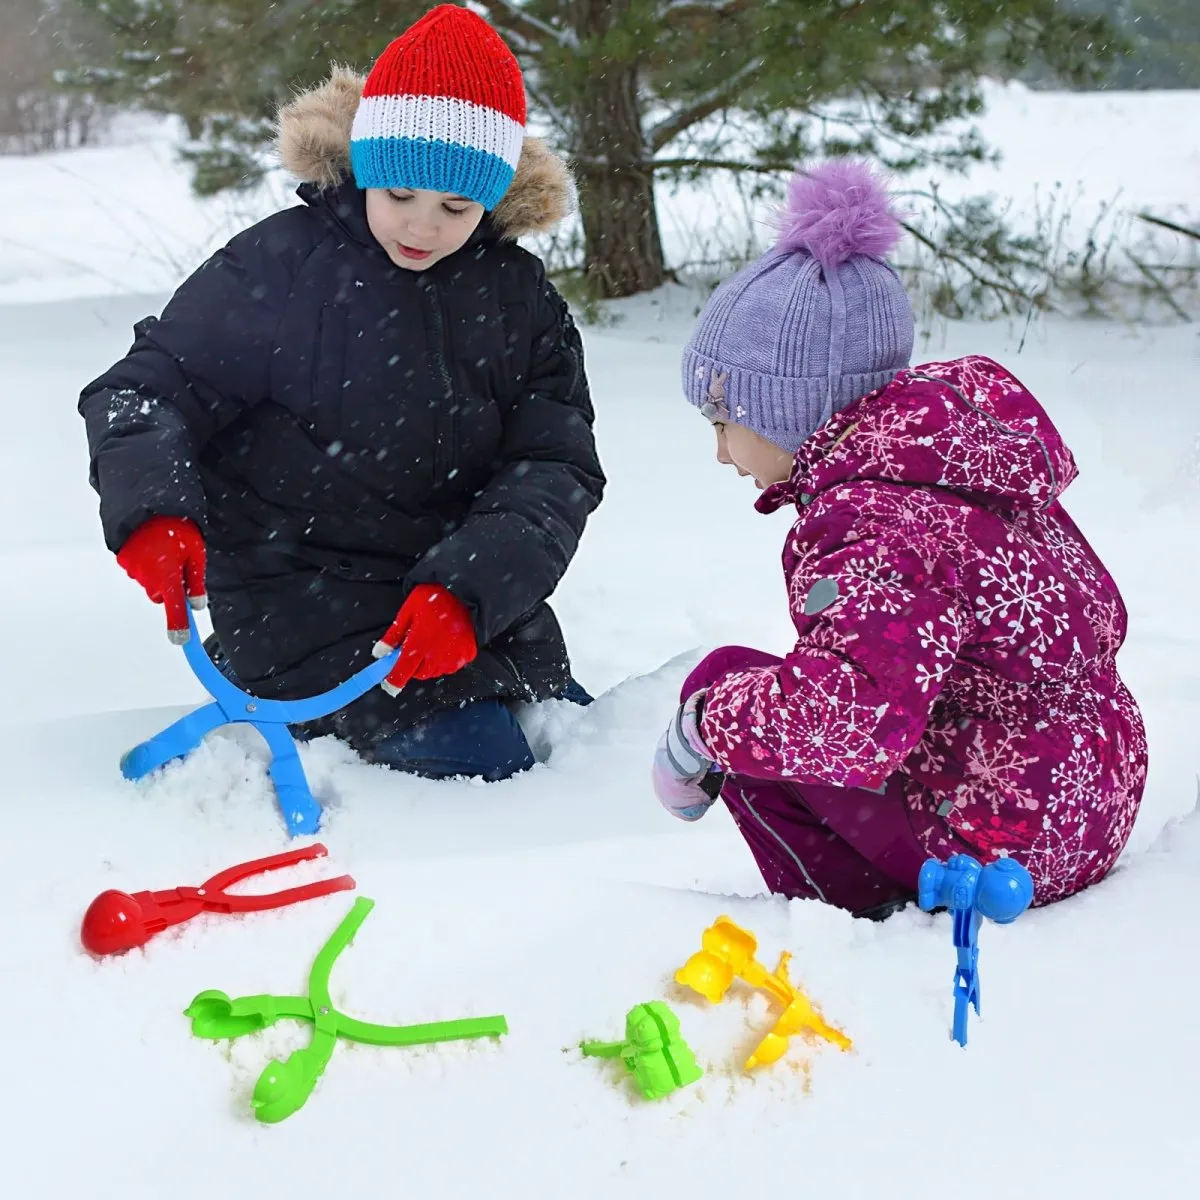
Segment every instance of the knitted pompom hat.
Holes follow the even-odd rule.
[[[744,425],[791,453],[835,412],[888,382],[910,362],[915,332],[911,305],[898,275],[883,259],[903,235],[885,186],[865,163],[838,159],[793,176],[780,218],[776,247],[723,283],[709,299],[683,355],[682,380],[686,398],[711,419]]]
[[[350,147],[351,167],[359,188],[412,188],[454,193],[475,200],[489,210],[495,208],[513,179],[522,148],[527,109],[522,77],[517,60],[494,29],[475,13],[452,4],[440,4],[388,45],[370,70],[352,126]]]

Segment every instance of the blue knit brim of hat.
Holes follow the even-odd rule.
[[[886,385],[898,374],[896,369],[838,376],[832,395],[827,377],[789,377],[728,366],[688,346],[682,358],[682,386],[688,402],[702,410],[714,402],[714,381],[719,380],[724,410],[713,413],[709,419],[743,425],[790,454],[839,411],[861,397]]]
[[[360,189],[420,189],[461,195],[481,204],[485,210],[493,210],[507,191],[515,175],[513,167],[495,155],[469,147],[426,139],[396,138],[369,138],[350,141],[351,169]]]

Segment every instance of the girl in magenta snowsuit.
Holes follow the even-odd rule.
[[[1115,583],[1059,502],[1077,467],[1041,405],[1007,369],[982,356],[910,367],[914,319],[898,275],[882,260],[901,235],[884,189],[864,165],[829,163],[792,181],[777,246],[713,293],[683,357],[686,396],[715,426],[719,460],[756,479],[761,513],[794,504],[798,514],[784,548],[783,565],[797,642],[784,658],[738,646],[714,650],[683,684],[681,708],[659,745],[654,767],[655,792],[670,812],[694,821],[720,792],[773,892],[821,900],[863,915],[883,914],[913,895],[924,858],[966,851],[984,862],[1008,854],[1030,869],[1041,905],[1070,895],[1106,876],[1129,838],[1147,774],[1141,714],[1114,665],[1126,632],[1126,613]]]

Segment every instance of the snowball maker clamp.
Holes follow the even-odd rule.
[[[372,662],[338,686],[310,698],[288,701],[259,699],[240,689],[220,672],[205,652],[191,610],[187,611],[190,635],[182,649],[195,676],[213,698],[212,702],[190,713],[123,755],[120,765],[124,778],[137,781],[162,766],[193,751],[211,731],[225,724],[250,724],[264,738],[271,755],[269,770],[284,821],[291,836],[315,834],[319,828],[322,810],[310,790],[289,725],[311,721],[344,708],[385,678],[398,656],[398,650]]]
[[[747,1071],[776,1062],[787,1052],[789,1039],[799,1033],[821,1038],[845,1051],[852,1049],[851,1039],[825,1021],[805,993],[789,979],[790,953],[782,951],[775,972],[770,972],[756,959],[757,941],[754,934],[733,922],[728,916],[721,916],[702,933],[702,949],[691,956],[675,974],[676,982],[699,993],[712,1003],[720,1002],[736,977],[763,991],[784,1009],[775,1024],[754,1050],[744,1066]]]
[[[362,1022],[344,1015],[332,1004],[329,981],[332,968],[374,906],[372,899],[359,898],[313,961],[307,996],[256,995],[232,999],[222,991],[210,990],[199,993],[185,1012],[195,1036],[212,1040],[233,1039],[265,1029],[283,1017],[313,1024],[312,1042],[292,1053],[284,1061],[272,1061],[261,1074],[253,1091],[252,1106],[259,1122],[276,1123],[297,1112],[309,1098],[330,1060],[339,1038],[379,1046],[414,1046],[446,1041],[502,1036],[509,1031],[503,1015],[402,1026],[390,1026]]]
[[[81,929],[81,942],[95,956],[118,954],[143,945],[163,930],[183,923],[203,912],[231,914],[269,910],[355,888],[355,880],[347,875],[312,882],[273,893],[230,894],[225,889],[251,876],[323,857],[328,853],[325,845],[317,844],[240,864],[217,873],[200,886],[128,893],[110,889],[98,895],[87,910]]]
[[[918,875],[918,905],[926,911],[941,907],[949,909],[953,920],[953,939],[957,954],[954,994],[953,1040],[966,1047],[969,1006],[980,1012],[980,991],[978,973],[978,932],[984,916],[1000,925],[1011,923],[1027,910],[1034,898],[1034,884],[1028,871],[1014,859],[1002,858],[983,866],[967,854],[950,856],[945,865],[936,859],[927,860]]]
[[[585,1041],[579,1046],[584,1057],[619,1058],[633,1077],[635,1085],[647,1100],[659,1099],[700,1079],[703,1073],[691,1049],[681,1035],[678,1018],[664,1002],[651,1001],[634,1006],[627,1014],[625,1040],[617,1042]]]

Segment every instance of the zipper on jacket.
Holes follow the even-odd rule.
[[[779,845],[799,869],[805,880],[815,893],[821,902],[828,903],[827,899],[823,891],[816,883],[793,848],[789,846],[779,833],[770,826],[757,812],[746,796],[744,789],[737,787],[736,792],[737,797],[758,823]]]
[[[435,419],[435,430],[447,429],[445,447],[438,441],[434,451],[434,466],[435,484],[452,479],[455,473],[458,455],[458,400],[450,367],[450,341],[441,290],[433,279],[425,281],[427,294],[431,296],[433,317],[437,336],[435,354],[439,375],[443,385],[443,396],[441,402],[449,405],[448,420],[445,424]]]
[[[1040,511],[1047,511],[1056,501],[1059,493],[1057,473],[1049,450],[1044,441],[1033,432],[1010,427],[972,402],[961,389],[949,380],[930,375],[917,371],[912,371],[911,378],[938,384],[946,387],[960,399],[966,407],[1009,436],[1029,440],[1035,443],[1041,452],[1051,483],[1051,487],[1046,502],[1040,506]]]
[[[500,661],[501,665],[507,667],[527,703],[536,703],[536,694],[520,669],[514,657],[493,645],[488,647],[489,651]]]

